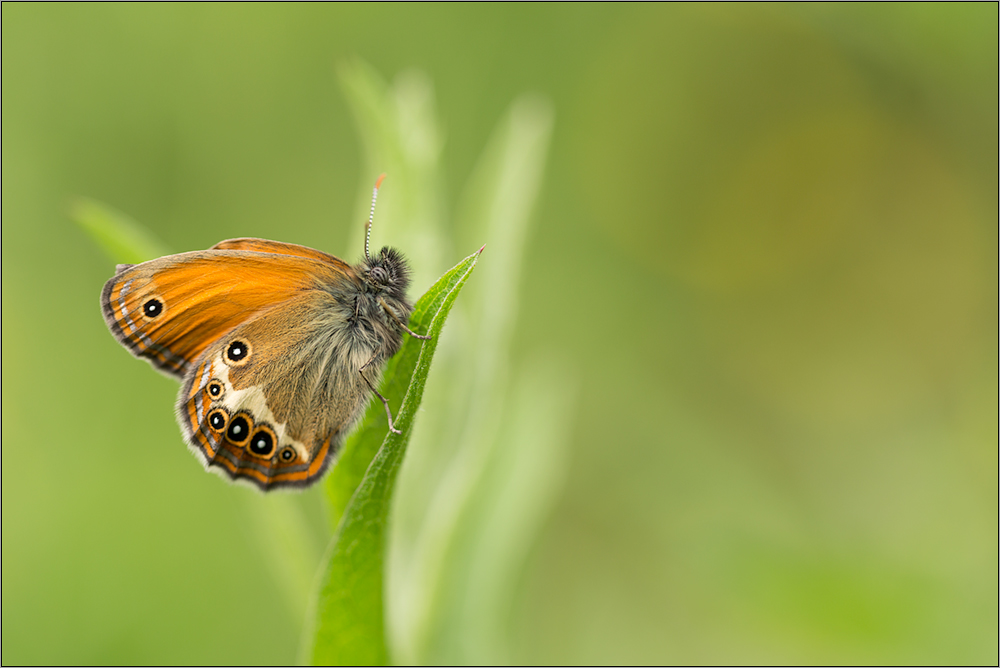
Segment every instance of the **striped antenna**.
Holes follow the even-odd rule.
[[[386,175],[384,173],[379,176],[373,189],[372,201],[369,219],[366,225],[365,252],[366,260],[371,260],[369,252],[369,246],[371,229],[373,221],[375,207],[379,188]]]

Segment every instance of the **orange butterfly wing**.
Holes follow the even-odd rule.
[[[162,371],[184,379],[176,407],[178,420],[189,446],[208,468],[218,469],[232,479],[249,481],[265,490],[280,486],[306,486],[323,474],[345,434],[366,404],[369,395],[357,370],[370,354],[338,346],[359,280],[354,268],[336,257],[307,247],[244,237],[221,242],[209,250],[168,256],[137,265],[123,265],[105,285],[101,300],[106,321],[114,336],[136,356],[146,359]],[[251,350],[245,364],[233,364],[222,357],[236,336]],[[229,431],[240,418],[241,434]]]
[[[136,265],[122,265],[118,273],[105,284],[101,298],[102,308],[107,325],[116,338],[136,356],[147,359],[162,371],[181,378],[207,347],[226,332],[261,312],[308,290],[321,289],[323,285],[336,284],[355,274],[350,266],[338,258],[306,247],[254,239],[236,239],[222,242],[212,249],[169,256]]]

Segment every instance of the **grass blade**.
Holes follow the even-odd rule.
[[[511,447],[498,444],[499,432],[515,418],[509,409],[510,344],[518,309],[519,282],[533,206],[539,192],[554,118],[550,103],[533,95],[518,98],[498,125],[468,185],[457,231],[473,230],[487,239],[491,261],[482,268],[489,280],[478,279],[463,298],[467,329],[451,360],[443,356],[444,370],[452,371],[451,386],[428,391],[428,403],[436,402],[434,417],[447,416],[444,420],[422,424],[411,445],[412,452],[399,483],[387,572],[387,630],[393,659],[402,664],[466,663],[440,648],[458,646],[464,626],[451,624],[456,615],[456,602],[449,593],[468,565],[466,555],[455,548],[467,538],[462,520],[483,490],[477,490],[494,447]],[[532,539],[535,525],[527,521],[523,528]],[[494,614],[483,610],[475,612],[477,620]],[[520,563],[504,564],[503,569],[520,568]],[[517,476],[520,467],[503,469]],[[482,599],[483,606],[493,605],[494,599]],[[516,562],[520,553],[510,552],[511,559]],[[436,372],[433,384],[443,378]]]
[[[129,217],[95,200],[83,198],[75,202],[70,211],[70,216],[102,249],[114,263],[136,264],[168,254],[164,245],[141,225]]]
[[[384,436],[381,446],[345,509],[337,531],[332,539],[316,603],[311,662],[315,664],[387,664],[389,659],[384,634],[383,605],[383,562],[386,522],[395,481],[423,393],[432,358],[445,320],[458,294],[474,268],[479,256],[476,252],[447,273],[418,301],[409,324],[416,331],[429,333],[432,338],[427,342],[407,337],[383,386],[386,397],[393,408],[400,434],[389,433],[384,419],[381,425],[370,423],[362,426],[370,433],[360,436],[367,441],[381,432]]]

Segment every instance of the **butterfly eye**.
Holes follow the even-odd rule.
[[[231,342],[227,348],[225,353],[225,357],[228,362],[232,364],[237,365],[245,361],[250,356],[250,344],[243,340],[238,339]]]
[[[279,454],[280,461],[287,463],[292,461],[296,458],[297,454],[295,450],[290,446],[286,446]]]
[[[249,448],[250,452],[258,456],[265,457],[269,456],[274,451],[274,438],[270,430],[262,427],[254,434],[250,442]]]
[[[219,398],[223,392],[223,388],[222,384],[218,381],[213,379],[208,385],[207,388],[209,395],[214,398]]]
[[[145,316],[149,318],[154,318],[160,315],[163,311],[163,304],[159,299],[151,298],[144,303],[142,309]]]
[[[370,275],[373,281],[380,284],[384,284],[387,282],[388,278],[386,271],[381,267],[377,266],[370,269]]]
[[[208,422],[211,428],[216,431],[221,431],[225,428],[228,421],[228,415],[223,409],[214,409],[208,416]]]
[[[244,416],[239,415],[232,420],[226,433],[227,440],[235,444],[242,444],[250,437],[250,425]]]

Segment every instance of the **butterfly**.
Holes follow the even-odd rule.
[[[375,202],[383,174],[373,189],[371,213],[367,222],[364,259],[354,266],[334,256],[304,246],[253,238],[238,238],[220,242],[208,250],[170,255],[136,265],[119,265],[101,293],[101,307],[110,331],[132,354],[182,382],[175,413],[188,446],[206,467],[237,481],[247,481],[266,491],[281,487],[305,487],[320,479],[344,438],[375,393],[385,406],[390,429],[397,433],[387,401],[375,388],[382,364],[400,349],[404,334],[427,340],[406,326],[413,308],[405,293],[410,282],[408,263],[399,251],[386,247],[373,256],[368,253]]]

